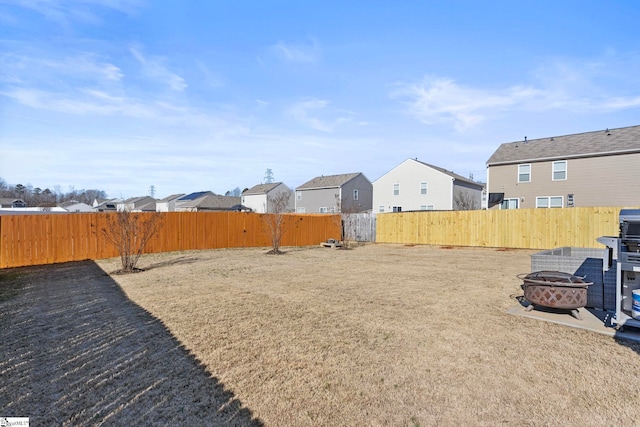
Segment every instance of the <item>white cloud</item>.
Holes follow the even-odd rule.
[[[293,105],[288,109],[288,113],[296,120],[300,123],[312,129],[328,133],[333,132],[337,126],[351,120],[347,117],[325,118],[317,117],[323,114],[326,116],[336,115],[331,111],[326,111],[329,101],[318,99],[311,99],[299,102]]]
[[[116,96],[94,89],[80,89],[74,93],[62,93],[31,88],[14,88],[0,93],[23,105],[37,109],[80,115],[114,115],[119,114],[131,117],[144,118],[150,118],[160,115],[147,105],[140,104],[134,100]]]
[[[51,58],[45,53],[37,57],[19,53],[7,53],[0,56],[0,84],[14,83],[39,84],[49,86],[54,86],[56,82],[69,81],[76,83],[80,80],[100,83],[120,81],[124,76],[122,70],[112,63],[105,61],[90,53],[75,54],[59,58]]]
[[[288,62],[299,63],[314,63],[318,61],[320,53],[319,52],[319,47],[315,41],[311,44],[304,45],[298,44],[287,43],[280,41],[270,47],[270,50],[274,52],[278,57]]]
[[[143,71],[147,76],[164,84],[171,88],[172,90],[180,92],[185,90],[187,87],[185,80],[180,76],[170,71],[164,64],[167,59],[157,56],[145,57],[137,48],[131,48],[130,50],[133,55],[143,67]]]
[[[450,79],[442,78],[426,77],[423,81],[411,84],[400,84],[397,89],[390,95],[394,98],[408,98],[409,112],[420,120],[427,124],[432,124],[452,121],[457,129],[462,130],[476,125],[483,121],[493,112],[507,108],[531,98],[539,95],[537,91],[531,88],[517,87],[496,91],[491,91],[460,86]]]
[[[41,15],[46,19],[56,23],[64,27],[70,27],[74,21],[96,25],[102,22],[99,13],[99,8],[115,10],[128,15],[132,15],[144,4],[144,0],[3,0],[3,3],[31,10]]]
[[[212,89],[216,89],[220,88],[224,86],[224,79],[212,71],[208,66],[199,59],[195,59],[195,64],[202,74],[202,78],[200,82],[201,85]]]
[[[594,60],[582,63],[572,63],[566,60],[559,60],[534,69],[531,76],[523,76],[523,80],[529,78],[533,81],[500,88],[487,88],[464,86],[449,78],[428,76],[417,82],[397,84],[390,94],[391,98],[404,101],[407,106],[407,113],[426,124],[450,123],[459,131],[464,131],[483,123],[513,112],[545,112],[556,110],[572,113],[608,112],[640,107],[640,92],[636,89],[639,83],[633,70],[637,70],[634,59],[629,60],[609,58],[607,66],[603,65],[604,61]]]

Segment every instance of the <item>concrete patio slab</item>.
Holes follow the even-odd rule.
[[[614,313],[602,310],[583,308],[578,310],[582,320],[580,320],[572,316],[569,310],[565,310],[555,309],[538,306],[529,311],[526,310],[528,302],[521,303],[507,310],[508,313],[529,318],[555,323],[574,328],[587,330],[598,333],[621,339],[625,339],[640,342],[640,329],[628,327],[626,327],[621,331],[611,326],[611,320]]]

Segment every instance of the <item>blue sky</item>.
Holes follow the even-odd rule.
[[[640,124],[640,3],[629,1],[324,1],[0,0],[0,176],[9,183],[47,187],[101,189],[113,198],[146,195],[153,184],[157,197],[209,189],[220,194],[237,187],[246,188],[262,182],[267,168],[272,169],[275,179],[295,188],[318,175],[363,172],[372,182],[407,158],[415,158],[481,181],[486,178],[485,162],[501,143]]]

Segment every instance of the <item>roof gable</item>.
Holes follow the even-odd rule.
[[[488,166],[494,165],[582,157],[592,157],[640,152],[640,126],[627,127],[545,138],[513,142],[501,144],[487,162]]]
[[[481,188],[485,187],[483,183],[476,182],[470,179],[464,177],[453,172],[437,166],[424,162],[417,160],[417,158],[409,158],[401,163],[390,171],[386,173],[375,181],[379,180],[388,174],[400,168],[404,165],[409,162],[414,162],[422,166],[424,166],[446,175],[452,178],[456,181],[458,181]]]
[[[282,184],[281,182],[274,182],[276,183],[259,184],[247,190],[242,193],[243,196],[252,195],[264,195],[268,193]]]
[[[484,184],[476,182],[470,179],[464,177],[451,171],[449,171],[443,168],[423,162],[415,159],[415,161],[431,168],[451,177],[455,179],[456,181],[460,181],[465,183],[474,185],[480,187],[484,187]]]
[[[317,177],[303,184],[296,189],[298,190],[308,189],[331,188],[339,188],[356,177],[363,173],[353,173],[336,175],[324,176]]]

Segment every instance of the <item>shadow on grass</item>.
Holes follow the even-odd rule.
[[[0,416],[30,417],[31,425],[199,425],[261,426],[262,422],[198,362],[157,318],[128,299],[120,287],[93,262],[84,261],[54,265],[0,270],[0,370],[2,377],[0,384]]]

